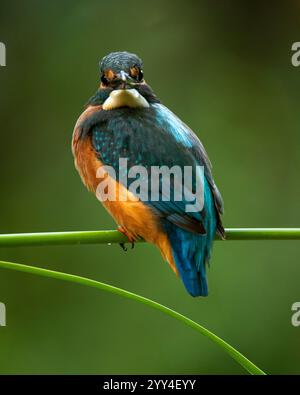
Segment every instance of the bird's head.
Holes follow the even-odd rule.
[[[128,88],[133,87],[137,84],[144,83],[142,65],[143,67],[142,61],[137,55],[126,52],[113,52],[103,58],[100,64],[101,80],[101,84],[103,88],[109,87],[113,89],[124,89]]]
[[[127,52],[113,52],[103,58],[100,62],[101,83],[99,90],[103,99],[103,110],[110,110],[122,107],[140,108],[142,107],[146,108],[150,106],[150,103],[159,102],[149,86],[145,83],[143,72],[143,62],[137,55]]]

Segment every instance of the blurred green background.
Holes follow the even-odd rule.
[[[100,58],[111,51],[126,50],[134,52],[143,58],[145,77],[162,101],[196,131],[206,147],[214,166],[214,175],[225,201],[225,227],[300,227],[299,195],[300,101],[300,69],[291,65],[291,44],[300,40],[300,7],[298,1],[273,2],[231,1],[120,1],[13,1],[0,0],[0,40],[7,46],[7,67],[0,67],[0,174],[1,180],[0,233],[76,230],[113,229],[115,225],[96,199],[85,190],[74,168],[70,147],[73,126],[86,101],[96,90],[99,82],[98,65]],[[184,325],[142,305],[92,289],[21,273],[0,270],[0,300],[7,306],[7,326],[0,328],[0,373],[186,374],[193,373],[245,374],[240,367],[210,341]],[[291,325],[291,304],[300,300],[300,243],[295,241],[233,242],[215,243],[209,277],[210,294],[208,298],[191,298],[152,245],[140,244],[125,254],[118,246],[71,246],[4,249],[0,251],[2,259],[83,275],[116,285],[154,299],[183,313],[217,333],[269,373],[300,373],[300,329]]]

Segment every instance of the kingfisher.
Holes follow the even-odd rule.
[[[197,135],[170,110],[162,104],[144,78],[142,60],[135,54],[124,51],[110,53],[100,61],[100,85],[97,91],[88,101],[85,109],[76,122],[72,140],[72,150],[76,167],[85,186],[98,198],[115,221],[119,231],[126,235],[129,242],[133,243],[139,239],[143,239],[157,246],[162,255],[176,275],[180,277],[187,291],[194,297],[209,295],[205,269],[209,263],[213,243],[216,233],[224,240],[225,234],[221,219],[223,212],[223,200],[212,176],[211,163],[205,150]],[[175,170],[169,173],[169,178],[162,178],[161,168]],[[191,169],[188,178],[187,186],[183,185],[185,168]],[[113,190],[113,198],[108,198],[108,189]],[[199,199],[196,193],[198,190],[203,199]],[[130,188],[138,182],[139,188]],[[148,198],[141,198],[142,191]],[[166,183],[171,191],[166,192]],[[181,189],[181,193],[176,195],[177,189]]]

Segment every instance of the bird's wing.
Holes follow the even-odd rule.
[[[215,205],[217,217],[217,230],[221,237],[225,238],[225,232],[221,220],[221,216],[224,211],[224,206],[223,199],[214,181],[212,174],[212,166],[205,149],[203,145],[195,133],[175,115],[175,114],[162,104],[158,103],[153,105],[157,112],[158,116],[163,124],[165,129],[186,146],[187,146],[192,154],[200,165],[204,166],[204,171],[207,182],[208,180],[213,197]]]

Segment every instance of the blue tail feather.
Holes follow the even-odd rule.
[[[206,231],[205,235],[193,233],[177,226],[169,222],[165,223],[165,227],[171,244],[173,255],[177,269],[184,284],[188,292],[193,296],[208,296],[208,287],[206,277],[206,265],[209,261],[212,245],[216,230],[216,214],[212,194],[209,187],[206,182],[205,189],[205,209],[204,226]]]

